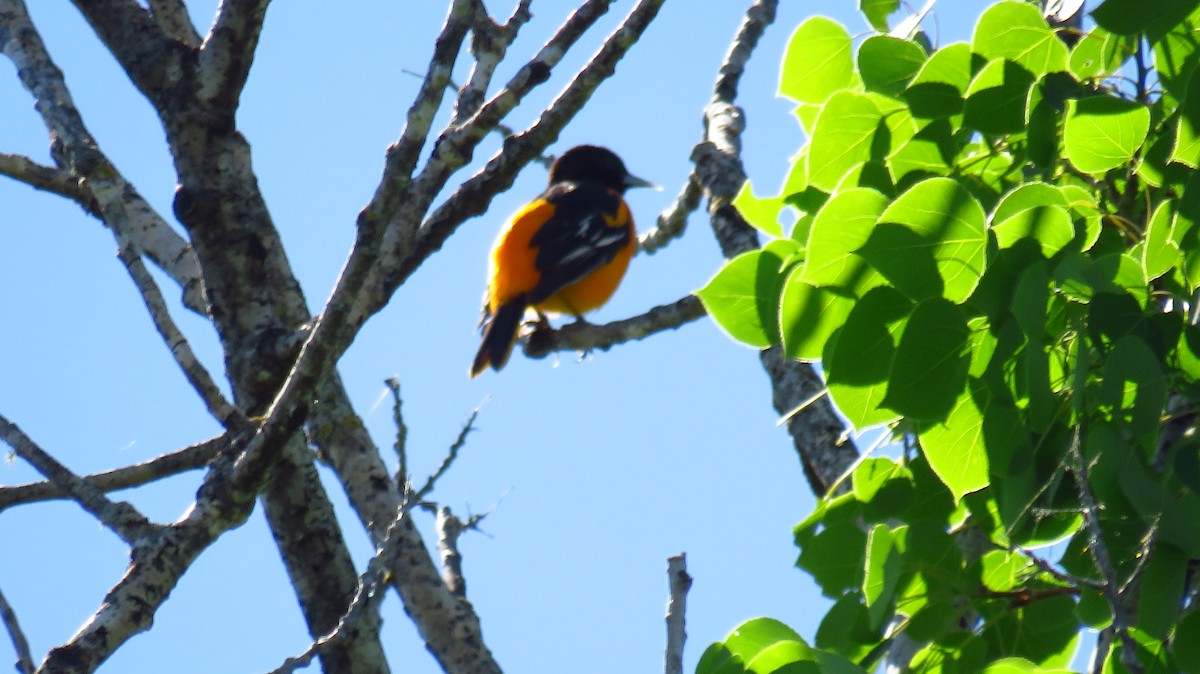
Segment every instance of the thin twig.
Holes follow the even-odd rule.
[[[665,651],[665,674],[683,674],[683,651],[687,636],[685,627],[686,597],[693,581],[686,568],[686,552],[668,558],[669,599],[666,612],[667,634],[667,645]]]
[[[657,217],[656,226],[644,233],[639,239],[640,250],[648,254],[652,254],[663,248],[672,240],[681,236],[686,227],[688,216],[699,208],[704,193],[694,168],[693,168],[675,201]]]
[[[119,245],[118,256],[125,266],[136,287],[157,330],[179,368],[205,405],[209,413],[225,428],[235,432],[246,427],[247,421],[240,411],[224,397],[212,376],[200,361],[175,322],[156,282],[142,261],[140,249],[119,229],[122,225],[114,223],[119,228],[115,231]]]
[[[392,377],[385,380],[385,384],[392,395],[393,401],[393,421],[396,428],[395,440],[393,445],[398,457],[398,468],[396,476],[396,482],[399,486],[402,495],[407,494],[410,488],[410,477],[407,460],[407,427],[403,419],[402,410],[402,399],[400,393],[400,385],[398,377]]]
[[[477,112],[482,105],[496,68],[517,36],[521,27],[532,18],[529,8],[531,0],[520,0],[513,13],[503,26],[493,21],[481,3],[477,7],[471,27],[472,36],[470,50],[475,62],[465,84],[459,92],[450,126],[460,125]]]
[[[396,542],[400,537],[396,535],[407,519],[409,508],[402,507],[364,571],[359,578],[358,588],[351,602],[333,630],[317,639],[300,655],[289,658],[270,674],[290,674],[298,669],[309,666],[316,658],[350,634],[366,613],[371,612],[377,621],[381,603],[391,571],[391,557],[395,554]]]
[[[474,430],[474,424],[482,408],[482,404],[473,409],[439,467],[427,480],[423,487],[414,493],[414,500],[424,500],[435,487],[436,483],[450,468],[461,450],[465,445],[468,434]]]
[[[20,626],[15,612],[1,591],[0,594],[0,617],[3,621],[12,641],[17,656],[16,669],[23,674],[33,674],[35,668],[28,642]]]
[[[1099,520],[1100,507],[1090,487],[1088,470],[1082,455],[1080,425],[1074,425],[1068,452],[1078,493],[1083,509],[1084,522],[1088,533],[1088,550],[1104,580],[1102,591],[1108,600],[1113,612],[1113,628],[1122,646],[1121,662],[1131,673],[1140,674],[1143,669],[1137,657],[1137,645],[1129,631],[1126,606],[1120,592],[1120,583],[1105,541]]]
[[[227,436],[222,435],[175,452],[163,455],[142,463],[84,476],[83,481],[104,492],[108,492],[142,485],[204,466],[226,448],[229,443]],[[56,499],[70,498],[69,492],[50,481],[0,487],[0,511],[12,506]]]
[[[141,537],[153,529],[153,525],[129,503],[110,501],[101,490],[73,473],[41,448],[19,428],[5,417],[0,414],[0,439],[13,448],[15,452],[79,504],[86,511],[91,514],[128,544],[132,546]]]

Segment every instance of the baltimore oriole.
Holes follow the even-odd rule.
[[[491,252],[487,291],[485,297],[482,342],[469,373],[474,378],[489,366],[499,371],[511,355],[520,323],[529,306],[541,313],[571,314],[577,318],[607,302],[621,282],[637,244],[633,220],[622,194],[631,187],[654,187],[651,183],[630,174],[619,157],[606,148],[583,145],[568,150],[551,165],[547,190],[512,216],[498,236]]]

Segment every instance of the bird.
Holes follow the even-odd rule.
[[[489,367],[499,371],[511,355],[521,321],[530,307],[540,314],[568,314],[578,318],[606,303],[620,284],[636,247],[636,232],[630,210],[622,195],[628,188],[657,186],[628,172],[622,160],[608,148],[592,145],[580,145],[567,150],[550,165],[548,189],[513,215],[499,233],[491,251],[483,312],[481,344],[468,373],[473,379]]]

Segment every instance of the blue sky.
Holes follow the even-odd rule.
[[[503,667],[514,672],[654,671],[662,666],[667,557],[685,551],[695,583],[689,597],[687,666],[744,618],[774,616],[811,638],[827,604],[794,563],[791,529],[814,505],[797,457],[770,404],[770,389],[755,352],[730,342],[707,320],[583,359],[568,353],[535,362],[517,354],[504,372],[467,380],[489,245],[503,219],[544,187],[545,171],[533,164],[484,216],[466,223],[366,327],[340,365],[347,388],[385,455],[394,435],[382,381],[395,374],[403,385],[411,464],[418,480],[436,468],[469,412],[486,399],[475,434],[433,497],[462,515],[495,508],[479,533],[462,540],[469,597],[480,615],[486,640]],[[124,465],[212,437],[217,431],[158,339],[104,229],[63,200],[0,179],[0,372],[0,411],[79,474]],[[354,218],[378,184],[385,147],[397,137],[419,80],[403,71],[424,71],[444,3],[359,2],[338,6],[310,1],[273,4],[237,122],[252,144],[259,181],[314,313],[319,311],[352,243]],[[613,147],[633,173],[663,185],[665,192],[633,191],[628,199],[643,229],[669,204],[685,179],[717,68],[747,3],[720,0],[672,1],[553,149],[587,142]],[[129,641],[100,671],[200,673],[266,671],[307,647],[309,639],[261,514],[203,554],[157,615],[154,629]],[[121,542],[71,504],[28,505],[0,512],[0,587],[18,612],[37,658],[79,629],[123,572],[127,558]],[[161,128],[152,113],[73,9],[62,3],[28,3],[100,147],[168,218],[174,182]],[[865,36],[853,1],[783,4],[743,79],[739,102],[747,115],[744,156],[758,193],[774,192],[803,139],[788,102],[774,96],[786,38],[816,8]],[[616,320],[677,299],[703,285],[722,262],[705,220],[697,214],[686,237],[656,255],[636,257],[623,287],[593,321]],[[45,131],[10,66],[0,64],[0,149],[47,161]],[[632,5],[622,2],[507,123],[518,128],[528,125]],[[384,639],[396,671],[437,672],[393,593],[384,606]],[[192,500],[199,472],[119,495],[160,521],[175,520]],[[502,82],[555,29],[574,3],[541,0],[497,79]],[[938,44],[967,39],[984,0],[940,2],[928,24]],[[220,373],[221,355],[210,325],[177,307],[175,317],[212,372]],[[326,481],[360,568],[372,550],[334,480]],[[35,473],[17,459],[0,465],[0,485],[36,480]],[[216,2],[191,2],[196,25],[208,26]],[[13,661],[11,644],[1,638],[0,661]],[[476,156],[486,159],[500,147],[495,137]],[[507,15],[512,3],[488,2],[495,13]],[[421,515],[427,542],[433,543],[432,521]]]

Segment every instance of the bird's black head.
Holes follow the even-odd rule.
[[[581,144],[568,150],[555,160],[550,169],[549,181],[551,185],[564,181],[579,182],[590,181],[599,183],[620,193],[631,187],[653,186],[646,181],[630,174],[619,157],[607,148]]]

